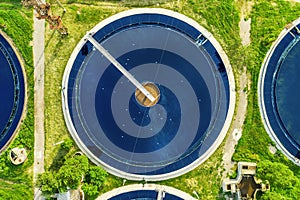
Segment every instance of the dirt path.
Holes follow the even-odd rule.
[[[34,71],[34,108],[35,124],[34,139],[35,137],[34,146],[34,182],[36,179],[38,174],[44,172],[44,142],[45,138],[44,133],[44,34],[45,20],[39,20],[34,17],[33,47]],[[36,200],[43,199],[41,195],[41,191],[37,188],[35,188],[34,193],[34,199]]]
[[[247,74],[246,67],[245,65],[240,73],[239,73],[237,82],[239,90],[237,92],[237,97],[238,97],[237,101],[236,110],[230,131],[232,131],[228,137],[224,146],[223,152],[223,156],[222,160],[224,169],[225,169],[222,175],[224,179],[227,175],[232,173],[231,169],[233,168],[235,163],[231,161],[234,153],[236,144],[237,145],[238,141],[242,135],[242,130],[246,114],[247,104],[248,79]],[[251,41],[250,36],[251,19],[244,21],[245,16],[251,11],[251,4],[244,1],[243,5],[241,9],[241,17],[239,25],[240,27],[240,36],[242,41],[242,45],[245,46],[249,45]]]
[[[225,146],[224,144],[223,156],[222,161],[223,159],[223,166],[225,170],[223,173],[223,178],[225,178],[229,172],[230,175],[232,173],[231,169],[233,168],[235,163],[233,162],[232,161],[232,157],[234,153],[235,149],[236,144],[237,145],[238,141],[242,135],[242,130],[246,112],[247,104],[247,94],[244,90],[244,88],[248,87],[247,84],[247,76],[246,69],[245,67],[239,76],[238,84],[239,83],[240,88],[237,92],[238,99],[236,109],[236,113],[234,117],[232,125],[230,130],[231,132],[226,141]]]

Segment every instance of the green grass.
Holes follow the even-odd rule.
[[[64,70],[70,55],[78,42],[84,35],[88,31],[100,21],[111,15],[124,9],[116,7],[115,8],[109,7],[92,7],[88,10],[88,6],[84,5],[79,6],[75,5],[65,5],[68,11],[63,17],[63,21],[66,25],[69,32],[69,36],[65,38],[61,38],[58,32],[55,32],[49,29],[48,24],[46,28],[45,44],[46,42],[45,53],[46,57],[45,58],[45,126],[46,142],[45,161],[46,167],[50,167],[65,154],[59,151],[61,145],[53,146],[57,142],[68,139],[70,137],[64,121],[61,106],[61,83]],[[59,7],[53,7],[53,13],[62,14],[62,9]],[[87,18],[90,21],[83,21]],[[100,15],[96,13],[102,13]]]
[[[62,39],[57,32],[50,31],[47,24],[46,41],[45,101],[46,161],[46,166],[53,169],[60,164],[60,160],[65,154],[60,145],[52,146],[58,142],[70,138],[62,115],[60,89],[63,72],[69,57],[77,42],[82,38],[84,34],[100,21],[118,12],[134,7],[152,6],[168,8],[184,14],[194,19],[211,32],[221,44],[225,50],[237,75],[242,66],[246,65],[251,76],[251,88],[248,92],[249,98],[247,115],[243,135],[237,147],[233,160],[240,161],[261,161],[270,160],[274,162],[280,162],[289,167],[299,179],[299,169],[289,161],[279,152],[274,155],[269,153],[267,146],[273,143],[266,133],[262,124],[257,101],[257,83],[260,67],[267,51],[285,25],[300,16],[300,4],[290,3],[281,0],[275,1],[260,0],[255,2],[252,12],[247,16],[252,18],[251,33],[252,44],[246,48],[241,46],[238,31],[238,23],[239,19],[238,4],[233,1],[202,0],[172,1],[117,1],[79,1],[63,0],[64,5],[67,9],[67,13],[62,18],[69,30],[70,34],[67,38]],[[8,150],[0,156],[0,197],[8,199],[13,195],[13,191],[18,191],[21,196],[29,200],[33,196],[32,185],[32,177],[31,173],[33,160],[33,91],[33,81],[32,48],[28,45],[31,40],[32,27],[31,12],[20,8],[19,1],[6,1],[0,4],[0,25],[6,25],[4,31],[14,40],[25,61],[29,92],[28,99],[27,116],[22,125],[20,132],[10,147],[22,145],[30,150],[28,161],[20,166],[13,166],[7,159]],[[164,184],[178,188],[191,194],[195,190],[202,199],[216,199],[221,198],[219,195],[221,180],[219,172],[221,166],[222,150],[222,146],[204,163],[191,172],[177,178],[159,183]],[[122,185],[122,179],[110,175],[102,193]],[[54,4],[52,9],[55,14],[62,15],[62,9]],[[127,181],[127,184],[133,182]]]
[[[251,74],[252,84],[249,93],[247,113],[243,135],[236,149],[236,152],[234,156],[234,160],[240,160],[242,159],[252,161],[259,161],[265,159],[277,159],[277,157],[269,153],[268,146],[273,143],[267,134],[262,123],[258,104],[257,89],[258,78],[261,65],[266,54],[271,45],[277,38],[280,32],[284,29],[285,25],[298,18],[300,14],[300,5],[294,6],[285,1],[277,1],[271,2],[262,0],[254,5],[252,12],[250,16],[252,20],[251,31],[251,38],[252,42],[248,51],[248,70]],[[276,2],[277,6],[271,6],[271,4]],[[284,161],[285,163],[289,163],[288,161]]]
[[[4,3],[8,3],[12,4],[12,3],[21,5],[21,0],[1,0],[1,4]]]
[[[251,90],[249,91],[247,113],[242,137],[236,149],[233,159],[236,161],[253,161],[258,163],[261,161],[270,161],[274,163],[281,163],[289,168],[298,178],[300,181],[300,168],[295,165],[285,157],[279,151],[273,156],[268,149],[268,145],[274,145],[265,130],[261,120],[258,102],[257,89],[258,79],[260,68],[269,48],[287,24],[297,19],[300,15],[300,5],[281,0],[275,1],[259,0],[261,1],[256,1],[250,14],[252,20],[251,29],[251,38],[252,42],[248,49],[247,59],[248,69],[251,75]],[[281,196],[282,193],[281,188],[273,186],[271,181],[271,192],[277,192],[276,195]],[[293,198],[290,196],[285,196],[285,198]]]
[[[27,78],[28,98],[27,109],[27,113],[26,117],[23,121],[18,134],[8,149],[0,155],[0,199],[13,199],[8,197],[10,197],[19,195],[26,199],[32,199],[33,197],[32,169],[33,159],[33,144],[34,126],[33,87],[34,83],[33,76],[33,67],[32,48],[29,43],[32,39],[32,12],[22,9],[18,6],[5,4],[0,3],[0,23],[2,31],[6,32],[12,39],[22,56],[24,60]],[[14,166],[10,161],[8,155],[10,149],[17,146],[24,147],[28,150],[28,158],[26,162],[19,166]],[[14,1],[5,1],[9,3]],[[15,194],[17,192],[20,194]]]
[[[14,182],[12,182],[0,179],[0,198],[3,199],[16,199],[14,200],[21,199],[31,199],[33,198],[32,189],[31,185],[23,184],[17,184]]]
[[[195,197],[197,197],[193,193],[195,190],[200,198],[201,199],[219,199],[223,197],[220,193],[221,181],[222,183],[221,177],[222,167],[221,165],[223,145],[221,145],[213,155],[209,159],[192,171],[181,176],[176,178],[160,182],[157,184],[162,184],[174,187],[179,189]]]
[[[100,6],[104,4],[111,4],[118,5],[118,7],[140,7],[153,6],[167,3],[168,2],[175,2],[172,0],[121,0],[105,0],[101,1],[97,0],[60,0],[60,1],[63,5],[68,4],[72,4],[91,5],[96,5]],[[55,4],[58,2],[55,0],[51,0],[47,2],[50,2],[51,4]]]

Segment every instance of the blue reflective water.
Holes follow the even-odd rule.
[[[110,200],[157,200],[157,197],[158,193],[156,191],[152,190],[140,190],[136,191],[133,191],[119,194],[109,199]]]
[[[5,128],[11,114],[12,108],[13,108],[14,98],[14,84],[13,75],[9,64],[4,54],[0,51],[0,92],[1,90],[0,96],[1,100],[0,107],[0,131],[1,131]]]
[[[168,173],[185,167],[206,154],[208,150],[217,139],[226,119],[229,102],[229,87],[227,75],[223,62],[211,43],[207,41],[204,46],[200,46],[195,40],[200,33],[188,24],[171,17],[164,18],[159,14],[147,14],[134,17],[125,17],[99,30],[94,36],[139,82],[149,81],[155,83],[160,90],[161,94],[159,102],[151,108],[142,107],[136,101],[134,95],[136,88],[100,53],[88,42],[83,46],[82,50],[77,56],[70,73],[68,85],[68,101],[70,114],[77,136],[100,165],[104,163],[116,169],[129,173],[144,175],[154,175]],[[152,16],[161,23],[154,21],[150,23]],[[134,22],[139,19],[139,23]]]
[[[23,111],[24,102],[25,94],[25,87],[23,74],[21,66],[17,56],[12,48],[5,38],[0,34],[0,150],[6,145],[13,135],[17,127]]]
[[[289,52],[283,61],[278,72],[277,77],[275,84],[275,92],[276,104],[279,116],[282,123],[284,127],[290,136],[300,145],[300,105],[299,107],[300,99],[300,78],[299,80],[300,72],[300,42],[297,42]]]
[[[165,124],[153,137],[141,138],[141,134],[146,134],[140,129],[129,129],[130,135],[120,129],[120,127],[116,124],[115,119],[111,111],[111,101],[114,88],[116,88],[117,81],[121,78],[122,74],[117,71],[114,66],[109,66],[103,74],[99,82],[96,93],[95,102],[102,102],[96,104],[96,113],[101,127],[106,136],[118,147],[130,152],[139,153],[145,153],[155,151],[165,147],[168,143],[172,141],[177,134],[184,134],[188,135],[191,128],[191,124],[181,122],[182,114],[188,112],[187,117],[191,118],[195,117],[197,113],[201,111],[201,115],[205,116],[196,124],[198,128],[196,135],[193,139],[197,142],[205,134],[211,120],[211,98],[206,84],[201,75],[190,63],[176,54],[158,49],[148,49],[135,50],[126,54],[117,60],[122,63],[129,57],[131,61],[130,65],[127,65],[127,71],[137,66],[140,66],[146,63],[153,63],[160,58],[160,64],[170,66],[184,76],[191,86],[197,97],[195,102],[190,101],[190,96],[186,96],[185,99],[180,102],[172,91],[163,85],[158,85],[161,96],[158,104],[153,107],[147,108],[140,106],[134,97],[134,90],[119,90],[121,93],[116,106],[127,100],[124,98],[128,93],[132,93],[129,103],[129,109],[128,111],[138,126],[145,126],[146,121],[150,123],[149,111],[153,110],[154,113],[157,105],[162,105],[167,113]],[[197,111],[190,112],[179,105],[194,105],[198,104],[197,98],[203,100]],[[156,81],[163,79],[169,79],[169,75],[160,73],[156,75]],[[158,114],[153,116],[152,126],[156,127],[155,119],[159,118]],[[153,78],[148,74],[150,81]],[[184,97],[185,90],[181,91]],[[146,57],[140,55],[150,55]],[[183,127],[179,131],[179,126]],[[174,82],[179,80],[173,79]],[[180,87],[179,83],[176,87]],[[194,109],[198,108],[195,105]],[[131,85],[131,83],[125,83]]]
[[[115,196],[109,199],[110,200],[157,200],[158,194],[158,192],[154,190],[136,190],[138,191],[134,191],[122,193]],[[176,194],[170,194],[166,192],[165,193],[163,199],[164,200],[184,200],[180,197],[176,196]]]

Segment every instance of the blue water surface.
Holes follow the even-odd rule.
[[[144,107],[137,103],[134,95],[136,88],[100,53],[87,41],[73,63],[68,82],[68,104],[71,119],[79,139],[98,162],[102,162],[116,169],[129,173],[141,175],[157,175],[172,172],[187,166],[204,155],[213,143],[217,140],[226,118],[229,104],[229,85],[226,70],[221,58],[212,44],[207,40],[203,46],[200,43],[206,40],[199,31],[187,23],[175,18],[158,14],[141,14],[122,18],[100,29],[93,37],[114,57],[140,82],[152,82],[160,89],[160,100],[155,106],[148,108]]]
[[[284,126],[283,127],[298,144],[300,144],[300,108],[299,104],[300,100],[300,83],[299,79],[300,73],[300,64],[299,60],[300,54],[300,42],[298,42],[289,52],[282,63],[279,70],[275,84],[275,92],[276,104],[279,116],[281,121]]]
[[[24,78],[21,66],[17,56],[12,48],[5,38],[0,34],[0,114],[0,151],[8,142],[12,137],[17,127],[23,111],[25,94],[25,87]]]

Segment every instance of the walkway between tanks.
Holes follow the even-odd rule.
[[[45,138],[44,133],[44,34],[45,20],[39,20],[34,16],[33,48],[34,70],[34,108],[35,124],[34,139],[35,137],[34,146],[34,173],[33,177],[35,182],[38,174],[43,173],[44,171],[44,142]],[[34,188],[34,199],[37,200],[43,199],[41,192],[38,188]]]
[[[235,147],[238,143],[239,140],[242,135],[242,131],[246,114],[247,108],[247,92],[249,87],[248,82],[247,71],[247,67],[243,65],[243,69],[239,72],[239,78],[238,82],[239,86],[239,90],[237,92],[239,98],[237,102],[236,109],[236,113],[234,117],[230,131],[232,131],[226,140],[225,145],[223,151],[223,156],[222,160],[223,166],[225,170],[222,174],[223,179],[227,177],[227,173],[228,174],[232,173],[231,169],[233,168],[235,163],[232,161],[232,157],[235,151]],[[250,38],[251,18],[245,21],[246,16],[250,13],[253,5],[254,4],[244,1],[241,10],[241,16],[239,25],[240,27],[240,35],[241,41],[243,46],[248,46],[251,42]]]

